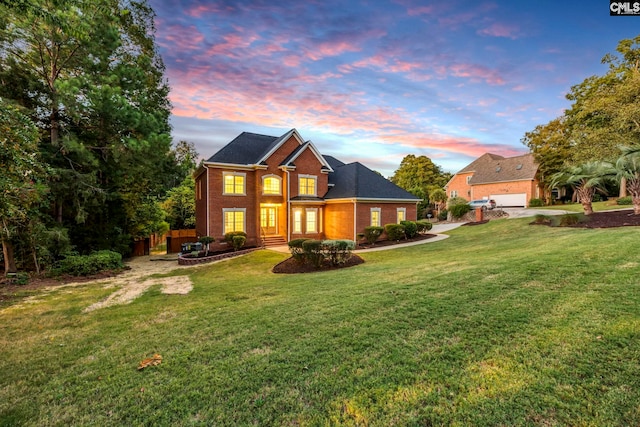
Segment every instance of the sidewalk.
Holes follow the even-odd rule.
[[[402,243],[390,246],[386,246],[375,248],[355,250],[352,253],[362,253],[379,251],[388,250],[411,246],[435,242],[443,240],[449,237],[447,234],[441,234],[459,227],[465,223],[462,222],[456,223],[434,224],[432,229],[430,230],[429,234],[435,234],[435,237],[415,242]],[[288,246],[267,247],[268,250],[284,253],[291,253]]]

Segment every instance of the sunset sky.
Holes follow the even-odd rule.
[[[640,35],[640,16],[610,17],[608,0],[463,1],[371,0],[348,1],[318,0],[211,1],[203,0],[149,0],[156,13],[156,39],[167,69],[173,107],[173,139],[192,141],[202,157],[207,158],[243,131],[279,136],[294,127],[325,154],[333,155],[346,162],[358,161],[390,177],[406,154],[426,155],[446,171],[455,172],[486,151],[510,157],[527,151],[520,141],[525,132],[558,116],[571,104],[564,97],[572,85],[579,84],[588,76],[604,74],[608,68],[600,63],[603,55],[614,52],[619,41]]]

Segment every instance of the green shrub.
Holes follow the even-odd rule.
[[[454,218],[459,219],[471,210],[470,204],[466,203],[464,204],[456,204],[449,207],[449,210]]]
[[[111,251],[105,250],[92,253],[89,255],[77,255],[69,256],[59,261],[56,268],[54,270],[54,274],[68,274],[74,276],[84,276],[96,274],[103,271],[120,269],[124,267],[121,254]]]
[[[529,207],[540,207],[544,206],[542,199],[538,198],[531,198],[529,202]]]
[[[324,257],[322,241],[313,239],[309,239],[302,242],[303,249],[305,256],[305,260],[313,265],[317,268],[321,266],[324,260]]]
[[[619,205],[631,205],[632,203],[632,197],[630,196],[625,196],[627,197],[622,197],[617,199],[616,202]]]
[[[592,198],[592,202],[599,202],[603,201],[603,198],[601,194],[596,192],[593,196]]]
[[[457,196],[449,199],[447,203],[447,207],[450,208],[453,206],[458,205],[465,205],[469,203],[466,199],[462,197]]]
[[[415,237],[418,233],[418,224],[414,221],[404,220],[406,221],[401,221],[400,224],[404,226],[404,231],[406,238],[410,239]]]
[[[369,244],[375,244],[375,242],[378,238],[383,232],[385,230],[381,227],[377,226],[367,226],[369,227],[365,227],[364,234],[365,239],[366,239]]]
[[[232,246],[233,246],[233,238],[236,236],[242,236],[246,238],[247,234],[244,232],[239,231],[235,231],[233,232],[229,232],[224,235],[224,241],[228,244]]]
[[[301,263],[305,263],[305,257],[303,247],[303,242],[307,240],[306,238],[297,238],[299,239],[294,239],[288,242],[288,244],[292,257],[297,261]]]
[[[245,245],[246,241],[246,237],[242,235],[235,235],[232,240],[232,244],[234,251],[238,251],[239,250]]]
[[[355,242],[350,240],[326,240],[322,242],[322,249],[324,253],[326,259],[328,259],[331,264],[334,265],[344,264],[351,256],[351,250],[355,249]]]
[[[405,238],[405,229],[404,225],[400,224],[390,223],[392,224],[385,224],[384,229],[388,240],[398,241]]]
[[[551,217],[543,214],[538,214],[534,216],[534,219],[533,224],[547,224],[547,225],[551,224]]]
[[[427,220],[419,220],[416,222],[417,226],[417,232],[423,234],[431,230],[433,226],[432,223]]]
[[[7,275],[7,279],[8,278],[10,283],[16,285],[27,285],[29,281],[29,274],[25,272],[16,272],[18,273],[11,274],[11,273]]]
[[[581,222],[581,216],[578,214],[566,214],[559,217],[559,226],[568,226],[575,225]]]
[[[443,221],[447,220],[448,214],[448,210],[446,209],[442,209],[444,210],[441,210],[437,217],[439,219],[437,220]]]

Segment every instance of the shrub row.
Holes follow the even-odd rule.
[[[621,197],[616,200],[616,203],[619,205],[631,205],[632,203],[632,198],[631,196],[627,196],[625,197]]]
[[[107,250],[92,253],[89,255],[76,255],[68,256],[58,262],[56,267],[52,272],[57,275],[66,274],[74,276],[84,276],[96,274],[103,271],[123,269],[122,256],[120,253]]]
[[[423,234],[432,229],[432,223],[424,219],[423,220],[413,221],[404,220],[397,224],[395,223],[387,224],[383,227],[373,226],[365,227],[364,233],[357,236],[364,237],[369,244],[374,244],[383,232],[385,232],[388,240],[393,240],[397,241],[403,239],[409,239],[414,238],[418,233]]]
[[[351,252],[355,247],[355,242],[348,240],[318,240],[301,238],[292,240],[288,244],[293,258],[301,263],[308,263],[313,265],[318,269],[326,261],[333,265],[337,265],[344,264],[351,256]]]

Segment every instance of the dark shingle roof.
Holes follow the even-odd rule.
[[[519,156],[506,158],[499,157],[490,160],[486,159],[480,164],[476,166],[474,173],[469,183],[472,185],[479,184],[510,181],[529,180],[535,179],[538,167],[532,154],[527,154]]]
[[[331,168],[335,170],[337,168],[345,165],[345,163],[332,156],[328,155],[323,155],[324,158],[331,167]]]
[[[490,153],[485,153],[477,159],[472,162],[464,168],[457,173],[461,173],[474,172],[481,169],[485,169],[487,164],[493,164],[493,162],[499,160],[504,159],[504,157],[502,156]]]
[[[419,201],[419,198],[399,187],[375,172],[358,162],[352,163],[336,167],[332,165],[334,172],[329,175],[329,184],[334,184],[325,195],[324,199],[359,198],[384,199],[398,199]]]
[[[255,164],[278,142],[280,138],[276,137],[245,132],[243,132],[211,157],[210,157],[207,162],[237,164],[246,165],[251,164]]]

